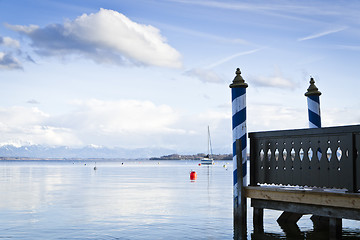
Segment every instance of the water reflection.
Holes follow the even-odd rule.
[[[250,237],[248,234],[248,238],[256,240],[259,239],[289,239],[300,240],[304,239],[317,240],[325,240],[330,239],[329,230],[328,225],[317,225],[310,220],[310,215],[306,215],[301,219],[299,221],[300,224],[283,223],[283,224],[276,223],[276,216],[275,212],[282,213],[279,211],[268,210],[273,213],[267,215],[267,217],[264,217],[264,227],[258,226],[250,227]],[[343,225],[348,227],[343,227],[341,239],[360,239],[360,225],[358,221],[352,220],[343,219]],[[249,226],[252,225],[252,222],[247,225]],[[274,224],[279,224],[276,226],[272,225]],[[240,239],[247,239],[245,238],[237,238]],[[277,230],[279,227],[281,231]],[[350,228],[347,226],[351,226]]]
[[[205,238],[232,239],[232,217],[231,198],[223,197],[232,195],[231,172],[225,171],[221,164],[209,168],[197,166],[197,162],[162,162],[158,164],[150,161],[144,162],[127,161],[123,164],[110,162],[96,162],[97,171],[94,171],[94,162],[53,162],[0,162],[0,190],[3,194],[0,199],[0,238],[13,239],[109,239],[117,238],[124,239],[174,239],[173,236],[181,236],[181,238]],[[198,173],[198,179],[194,182],[189,181],[189,171],[193,167]]]

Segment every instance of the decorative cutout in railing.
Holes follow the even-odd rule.
[[[292,130],[249,133],[250,143],[250,185],[265,184],[274,184],[328,188],[346,189],[350,192],[359,192],[360,184],[360,161],[357,149],[360,149],[360,125],[348,126],[327,128]]]

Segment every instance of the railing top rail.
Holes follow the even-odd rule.
[[[349,125],[347,126],[332,127],[318,128],[299,129],[287,130],[266,131],[260,132],[251,132],[248,134],[250,139],[251,138],[259,138],[278,137],[285,137],[290,136],[295,137],[293,136],[311,135],[332,134],[354,133],[360,133],[360,125]]]

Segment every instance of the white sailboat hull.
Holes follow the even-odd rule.
[[[206,165],[213,165],[214,164],[214,160],[209,158],[205,158],[201,159],[201,164]]]

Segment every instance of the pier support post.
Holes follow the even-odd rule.
[[[329,239],[333,240],[338,239],[340,239],[342,235],[342,219],[340,218],[329,218]]]
[[[310,218],[313,223],[314,229],[318,230],[322,230],[330,228],[329,227],[329,217],[325,217],[316,215],[312,215],[311,218]]]
[[[264,231],[263,222],[263,218],[264,210],[265,209],[261,208],[254,207],[253,210],[253,222],[254,232],[257,233],[263,233]]]
[[[247,150],[246,152],[247,140],[246,115],[246,88],[248,87],[241,75],[241,71],[238,67],[236,70],[236,75],[231,85],[230,83],[232,102],[232,122],[233,144],[233,189],[234,223],[234,239],[246,239],[247,224],[246,221],[246,199],[243,193],[243,186],[247,186],[246,176],[247,178]]]

